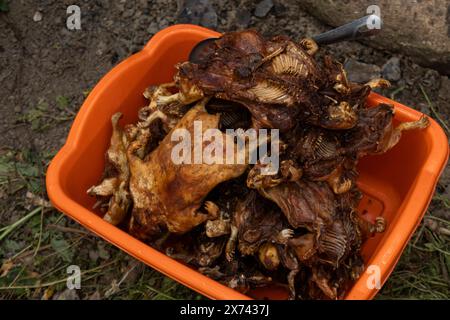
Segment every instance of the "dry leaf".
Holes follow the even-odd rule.
[[[0,277],[3,277],[7,275],[14,265],[15,264],[11,261],[13,260],[7,259],[2,265],[0,269]]]

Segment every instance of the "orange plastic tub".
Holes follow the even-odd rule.
[[[267,297],[275,300],[286,296],[279,288],[268,288],[254,292],[247,296],[233,290],[172,259],[105,221],[91,209],[95,200],[85,193],[88,188],[99,181],[104,168],[104,155],[107,150],[112,129],[110,120],[112,115],[119,111],[124,114],[122,124],[137,122],[137,110],[146,103],[141,93],[150,85],[171,81],[175,71],[174,64],[186,60],[189,52],[195,43],[205,38],[219,36],[217,32],[191,25],[176,25],[157,33],[140,52],[122,62],[102,79],[87,98],[76,117],[65,145],[53,159],[48,170],[46,182],[49,196],[54,206],[103,238],[152,267],[188,287],[210,298],[219,299],[243,299]],[[437,123],[431,119],[431,125],[425,130],[405,132],[400,143],[384,155],[367,157],[362,160],[359,166],[360,173],[359,184],[365,195],[359,208],[369,220],[381,214],[387,219],[388,226],[385,232],[369,240],[363,247],[363,256],[367,265],[377,265],[381,273],[382,285],[391,273],[408,241],[420,222],[428,206],[440,175],[448,159],[448,143],[446,135]],[[367,103],[374,105],[381,102],[392,103],[395,107],[395,121],[400,122],[420,119],[421,113],[372,92]],[[367,283],[369,272],[365,272],[348,293],[346,299],[372,299],[377,292],[376,288],[370,289]]]

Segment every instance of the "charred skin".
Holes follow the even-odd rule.
[[[223,254],[226,241],[226,238],[222,237],[210,238],[204,233],[197,233],[195,237],[186,234],[180,235],[169,234],[165,244],[161,248],[170,257],[195,266],[198,267],[211,267],[218,261]]]
[[[262,287],[266,286],[272,283],[272,278],[264,275],[260,272],[249,268],[245,271],[231,273],[224,270],[222,271],[218,265],[214,267],[203,267],[198,269],[201,273],[231,288],[237,291],[245,294],[251,289]]]
[[[419,120],[411,122],[403,122],[395,128],[393,122],[394,110],[393,106],[386,104],[381,104],[375,107],[363,109],[359,110],[359,116],[360,120],[356,126],[343,135],[342,142],[347,154],[355,154],[359,157],[366,155],[380,154],[386,152],[396,145],[399,141],[403,131],[411,130],[424,129],[429,126],[429,120],[426,116],[422,116]]]
[[[310,265],[319,261],[330,265],[336,268],[354,252],[359,250],[363,242],[372,237],[377,233],[382,233],[386,227],[385,220],[381,217],[377,217],[374,224],[362,218],[355,212],[351,211],[352,212],[342,213],[334,219],[332,223],[324,228],[320,234],[310,233],[289,239],[288,244],[294,250],[299,261]]]
[[[318,231],[331,222],[335,214],[334,197],[333,193],[327,184],[320,182],[304,181],[300,180],[295,182],[283,183],[271,188],[263,189],[265,188],[258,189],[261,195],[277,204],[278,205],[293,228],[305,228]]]
[[[176,94],[158,97],[158,106],[170,103],[190,104],[207,95],[226,100],[238,102],[246,106],[252,115],[254,127],[277,128],[284,132],[292,129],[295,125],[294,119],[304,119],[312,124],[331,129],[351,129],[357,121],[357,109],[375,83],[365,84],[366,91],[348,82],[345,72],[340,64],[327,57],[322,67],[315,61],[314,56],[318,48],[312,39],[305,39],[297,43],[286,37],[280,36],[267,40],[253,30],[226,33],[208,48],[208,53],[204,60],[199,63],[183,62],[177,66],[178,71],[174,79],[180,91]]]
[[[128,187],[130,176],[129,165],[126,156],[126,150],[129,142],[124,132],[120,127],[118,123],[123,114],[118,113],[113,115],[112,120],[113,131],[110,142],[110,146],[106,154],[107,167],[106,172],[106,177],[99,185],[91,187],[87,192],[89,195],[101,198],[101,201],[109,197],[108,209],[103,218],[105,220],[114,225],[118,225],[127,217],[131,203],[131,198]]]
[[[226,250],[226,256],[229,261],[234,260],[236,247],[242,256],[254,255],[258,253],[258,250],[266,250],[260,247],[265,243],[286,243],[291,235],[290,231],[286,225],[280,212],[264,199],[259,196],[257,192],[251,191],[244,200],[238,203],[232,220],[231,233]],[[274,248],[269,250],[273,256]]]
[[[299,170],[302,170],[303,176],[307,179],[313,181],[326,181],[332,189],[335,194],[339,194],[347,192],[354,184],[357,175],[351,170],[355,167],[353,166],[347,171],[348,163],[352,160],[345,157],[345,153],[338,138],[328,130],[315,127],[306,127],[301,130],[291,150],[291,155],[300,163]]]
[[[300,270],[300,263],[290,245],[277,245],[278,252],[278,256],[279,254],[281,264],[289,271],[286,279],[288,284],[289,294],[289,300],[293,300],[296,299],[296,278]]]

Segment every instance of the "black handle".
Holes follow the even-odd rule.
[[[326,32],[312,37],[315,42],[320,45],[325,45],[348,40],[354,40],[374,35],[378,33],[381,29],[382,21],[380,17],[375,15],[368,15],[344,25]],[[368,27],[371,23],[375,28],[369,29]],[[379,28],[376,27],[376,24],[379,24]]]

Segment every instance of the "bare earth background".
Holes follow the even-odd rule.
[[[151,269],[95,236],[51,207],[47,201],[45,186],[45,171],[52,157],[64,143],[73,119],[82,103],[99,79],[118,63],[139,50],[158,30],[180,22],[200,23],[221,31],[236,30],[248,27],[256,28],[265,35],[286,34],[297,39],[331,29],[303,11],[296,1],[281,0],[277,1],[199,1],[204,5],[201,16],[192,11],[192,1],[131,0],[111,1],[51,1],[0,0],[0,269],[0,299],[177,299],[184,298],[201,299],[202,297]],[[447,167],[440,181],[427,215],[410,242],[393,274],[377,297],[385,299],[449,299],[450,237],[450,172]],[[435,70],[422,67],[414,63],[408,56],[374,49],[354,41],[326,47],[357,75],[370,77],[373,73],[380,73],[392,79],[393,86],[382,93],[431,116],[447,127],[450,113],[450,79]],[[73,4],[81,6],[82,31],[69,31],[66,27],[66,7]],[[82,271],[82,289],[69,291],[66,286],[66,268],[70,265],[79,265]],[[398,57],[386,65],[391,57]]]

